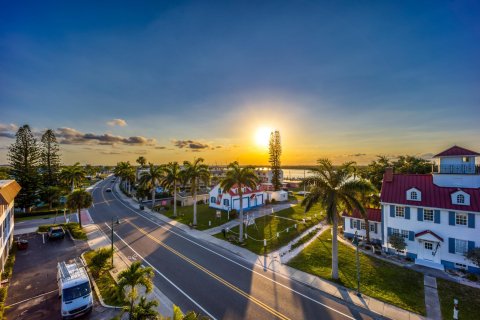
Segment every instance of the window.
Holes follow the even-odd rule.
[[[428,250],[433,250],[433,244],[430,242],[424,242],[424,248]]]
[[[465,202],[465,198],[463,194],[458,194],[457,197],[457,203],[459,204],[463,204]]]
[[[434,221],[434,214],[433,210],[429,209],[424,209],[423,218],[424,221]]]
[[[218,189],[218,194],[221,194],[222,192],[221,188]]]
[[[409,235],[409,234],[408,230],[401,230],[401,236],[406,239],[408,239]]]
[[[465,226],[467,225],[467,221],[468,217],[467,214],[461,213],[456,213],[455,220],[455,224],[457,225],[461,225]]]
[[[366,230],[366,226],[364,221],[361,221],[360,224],[361,228],[360,226],[360,229],[365,230]]]
[[[405,216],[405,208],[403,207],[398,207],[397,205],[396,209],[395,214],[396,217],[400,217],[404,218]]]
[[[354,229],[357,229],[357,220],[353,220],[352,218],[352,224]]]
[[[229,206],[229,199],[224,199],[223,203],[224,205],[225,206]]]
[[[370,232],[375,232],[375,224],[370,224]]]
[[[216,202],[216,198],[215,197],[211,197],[210,202],[211,203],[215,203]]]
[[[400,230],[395,228],[393,228],[392,231],[392,235],[400,236]]]
[[[461,254],[465,254],[467,251],[467,242],[468,241],[464,240],[455,239],[455,253]]]
[[[462,160],[464,162],[470,162],[470,158],[468,157],[463,157]]]
[[[417,200],[418,196],[417,192],[413,191],[410,193],[410,200]]]
[[[455,268],[465,270],[467,270],[467,265],[459,263],[455,263]]]

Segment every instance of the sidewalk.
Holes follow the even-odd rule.
[[[110,248],[111,243],[108,237],[94,224],[88,224],[83,227],[88,237],[87,243],[92,250],[104,247]],[[157,310],[162,316],[171,317],[173,313],[173,304],[158,288],[154,286],[153,291],[146,297],[149,299],[156,299],[159,303]],[[121,271],[125,270],[137,258],[124,256],[121,252],[115,249],[114,260],[114,268],[110,271],[113,277],[116,279]],[[82,220],[83,222],[83,215]]]
[[[252,252],[244,248],[234,245],[229,242],[214,237],[205,232],[199,231],[169,218],[157,212],[145,208],[144,213],[150,216],[153,221],[164,222],[174,226],[184,231],[195,238],[200,239],[224,248],[239,256],[248,262],[255,264],[291,279],[302,283],[331,295],[339,299],[356,305],[388,318],[402,320],[425,319],[425,317],[408,311],[373,298],[363,295],[359,299],[355,291],[349,290],[339,285],[332,283],[321,278],[281,264],[277,251],[263,256],[259,256]],[[114,189],[117,196],[128,204],[134,209],[138,209],[138,203],[122,194],[117,183]]]

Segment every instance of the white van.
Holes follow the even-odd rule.
[[[93,298],[89,276],[82,262],[75,259],[72,263],[60,262],[58,265],[57,280],[59,288],[59,295],[61,298],[61,311],[62,319],[71,319],[87,313],[91,311],[93,307]]]

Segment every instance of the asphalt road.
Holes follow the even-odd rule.
[[[166,223],[152,221],[148,214],[130,207],[123,203],[114,192],[105,192],[106,187],[112,187],[111,179],[107,179],[92,190],[95,205],[89,209],[90,215],[108,236],[111,232],[110,226],[112,219],[120,218],[121,223],[115,226],[115,244],[126,256],[136,256],[144,260],[144,264],[153,266],[156,272],[154,283],[172,301],[185,310],[194,310],[215,319],[372,319],[381,317],[369,311],[339,300],[319,291],[248,262],[224,249],[190,236],[185,232]]]

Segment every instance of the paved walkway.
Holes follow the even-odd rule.
[[[357,297],[356,292],[313,275],[301,271],[282,264],[278,255],[278,251],[263,256],[259,256],[244,248],[234,245],[229,242],[213,237],[207,233],[197,230],[171,219],[157,212],[145,208],[144,213],[149,215],[153,221],[164,222],[183,230],[192,236],[222,247],[241,257],[250,263],[258,265],[265,269],[269,269],[274,272],[280,275],[305,284],[311,287],[327,293],[339,299],[359,306],[369,310],[387,318],[402,320],[425,319],[423,316],[413,313],[364,295]],[[119,197],[134,208],[138,208],[138,203],[122,194],[116,183],[115,188],[115,195]]]
[[[427,319],[437,320],[435,319],[442,319],[439,298],[437,288],[436,278],[424,274],[424,289],[425,299]]]

